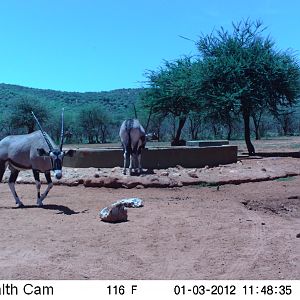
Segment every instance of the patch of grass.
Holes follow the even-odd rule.
[[[274,180],[280,182],[284,182],[291,181],[295,179],[295,176],[289,176],[285,177],[282,177]]]
[[[289,146],[293,149],[300,149],[300,144],[298,143],[294,143],[296,144],[292,144]]]
[[[210,188],[219,186],[219,185],[218,183],[210,182],[202,182],[196,185],[195,186],[199,188],[207,187]]]

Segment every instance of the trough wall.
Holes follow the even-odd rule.
[[[150,148],[143,149],[142,154],[142,164],[143,168],[152,169],[160,169],[172,167],[179,165],[188,168],[195,168],[207,166],[216,166],[222,164],[227,164],[237,162],[237,146],[227,145],[222,146],[202,147],[182,147]],[[65,157],[64,162],[64,166],[68,167],[81,168],[93,167],[104,168],[123,167],[123,155],[122,150],[118,148],[106,149],[85,149],[77,149],[76,152],[72,158]]]
[[[229,144],[229,140],[194,140],[190,141],[187,141],[186,144],[187,146],[202,147],[213,146],[217,146],[228,145]]]

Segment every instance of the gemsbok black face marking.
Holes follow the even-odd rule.
[[[119,133],[123,149],[124,157],[124,163],[123,174],[126,175],[126,166],[129,159],[129,168],[130,176],[132,173],[132,169],[137,168],[136,164],[138,164],[138,169],[140,174],[142,172],[141,159],[141,154],[142,148],[145,148],[146,142],[146,138],[145,131],[143,127],[137,119],[128,119],[123,122],[120,128],[120,132]]]
[[[61,123],[61,134],[59,148],[45,132],[41,126],[39,121],[32,111],[32,114],[39,128],[39,131],[24,135],[16,135],[8,136],[0,141],[0,181],[2,180],[6,167],[9,166],[11,173],[8,184],[15,199],[16,203],[20,208],[24,205],[19,198],[15,190],[15,184],[20,170],[27,169],[32,169],[36,183],[37,191],[37,203],[40,207],[53,186],[50,171],[53,171],[56,178],[61,180],[62,176],[62,168],[64,155],[73,156],[74,150],[63,151],[64,126],[63,125],[64,115],[62,110]],[[48,184],[47,188],[43,194],[40,193],[41,184],[39,176],[40,173],[44,173]]]

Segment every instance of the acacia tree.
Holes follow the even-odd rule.
[[[244,122],[244,135],[249,155],[255,155],[255,149],[251,142],[250,119],[251,115],[257,110],[265,107],[274,114],[277,113],[279,106],[290,106],[296,103],[299,97],[299,81],[300,75],[299,66],[294,56],[288,52],[276,51],[274,44],[269,37],[265,37],[261,34],[265,29],[260,21],[252,22],[248,20],[233,24],[233,33],[231,33],[222,28],[209,35],[203,35],[199,40],[197,44],[199,50],[202,58],[201,94],[206,101],[206,105],[214,111],[232,112],[241,114]]]
[[[10,116],[10,120],[12,127],[19,129],[20,128],[26,128],[27,133],[32,133],[35,128],[35,121],[31,113],[33,111],[43,125],[50,117],[50,110],[36,98],[28,96],[24,96],[17,100],[14,104],[13,110],[11,112]]]
[[[166,61],[164,66],[157,71],[149,71],[147,75],[149,88],[147,89],[143,97],[145,106],[152,109],[153,113],[159,113],[164,116],[171,115],[178,119],[178,124],[172,145],[179,145],[181,133],[187,119],[189,112],[197,105],[197,101],[195,101],[194,90],[194,75],[193,71],[195,64],[190,57],[183,57],[185,58],[178,59],[173,62]]]
[[[101,109],[100,109],[98,105],[91,105],[84,108],[79,112],[79,121],[83,131],[87,135],[88,143],[92,144],[93,143],[105,143],[107,138],[110,121],[106,113]]]
[[[199,132],[203,124],[202,124],[204,121],[204,117],[199,110],[194,112],[191,112],[188,117],[189,125],[189,131],[190,135],[193,140],[197,140],[199,137]]]
[[[293,121],[295,118],[295,111],[291,110],[283,110],[282,112],[278,112],[275,118],[277,120],[281,127],[284,136],[285,135],[292,134],[293,132]]]

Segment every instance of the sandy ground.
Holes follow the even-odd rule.
[[[177,170],[161,171],[169,174],[160,173],[149,175],[165,180],[177,173],[176,178],[182,177],[197,181],[190,186],[180,185],[163,188],[146,188],[140,184],[134,188],[96,188],[86,187],[82,184],[75,186],[54,186],[46,200],[43,208],[36,207],[35,202],[36,191],[33,184],[17,184],[17,190],[26,207],[21,209],[15,209],[13,199],[7,184],[0,184],[0,279],[258,279],[300,279],[300,159],[274,159],[246,160],[239,163],[210,169],[192,170],[193,175],[187,175],[191,170]],[[99,210],[117,200],[131,197],[140,197],[144,202],[144,208],[128,208],[128,222],[114,224],[102,222],[98,216]],[[94,174],[95,170],[90,170],[82,177],[97,180],[102,179]],[[75,176],[69,174],[69,183],[72,176],[77,180],[81,171],[77,170]],[[214,183],[210,188],[203,183]],[[186,183],[185,178],[177,182]],[[257,178],[261,178],[261,182],[255,182]],[[222,181],[222,185],[214,184]],[[237,181],[240,177],[245,180]]]

